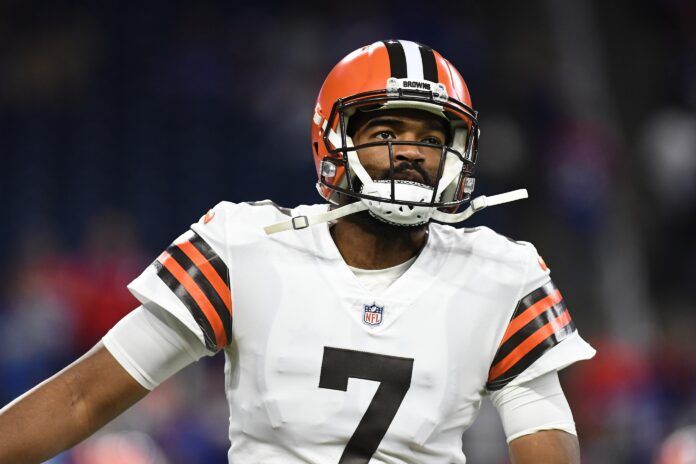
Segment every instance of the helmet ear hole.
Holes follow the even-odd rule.
[[[315,156],[319,156],[318,149],[318,142],[313,142],[312,147],[313,145],[314,154]]]

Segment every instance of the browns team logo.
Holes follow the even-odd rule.
[[[364,305],[363,316],[363,322],[369,325],[375,326],[381,324],[383,314],[384,306],[378,306],[374,303],[370,305]]]

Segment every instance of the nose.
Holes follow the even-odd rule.
[[[392,148],[394,160],[395,163],[406,161],[412,163],[421,163],[425,161],[425,156],[421,149],[424,148],[419,146],[413,145],[403,144],[405,145],[397,144],[393,144]]]

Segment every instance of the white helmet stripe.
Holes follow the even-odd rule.
[[[407,75],[408,79],[422,80],[424,79],[423,66],[423,62],[419,45],[414,42],[402,40],[398,42],[402,45],[406,59]]]

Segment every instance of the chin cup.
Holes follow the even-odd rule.
[[[366,205],[370,214],[381,221],[398,226],[417,226],[427,223],[431,218],[435,208],[426,206],[413,206],[363,198],[359,200]],[[427,203],[432,200],[433,188],[420,183],[402,180],[394,180],[393,200],[406,201],[417,203]],[[392,197],[392,182],[388,180],[376,180],[367,186],[363,185],[361,189],[361,193],[375,197],[387,199]],[[436,196],[435,201],[440,200]]]

